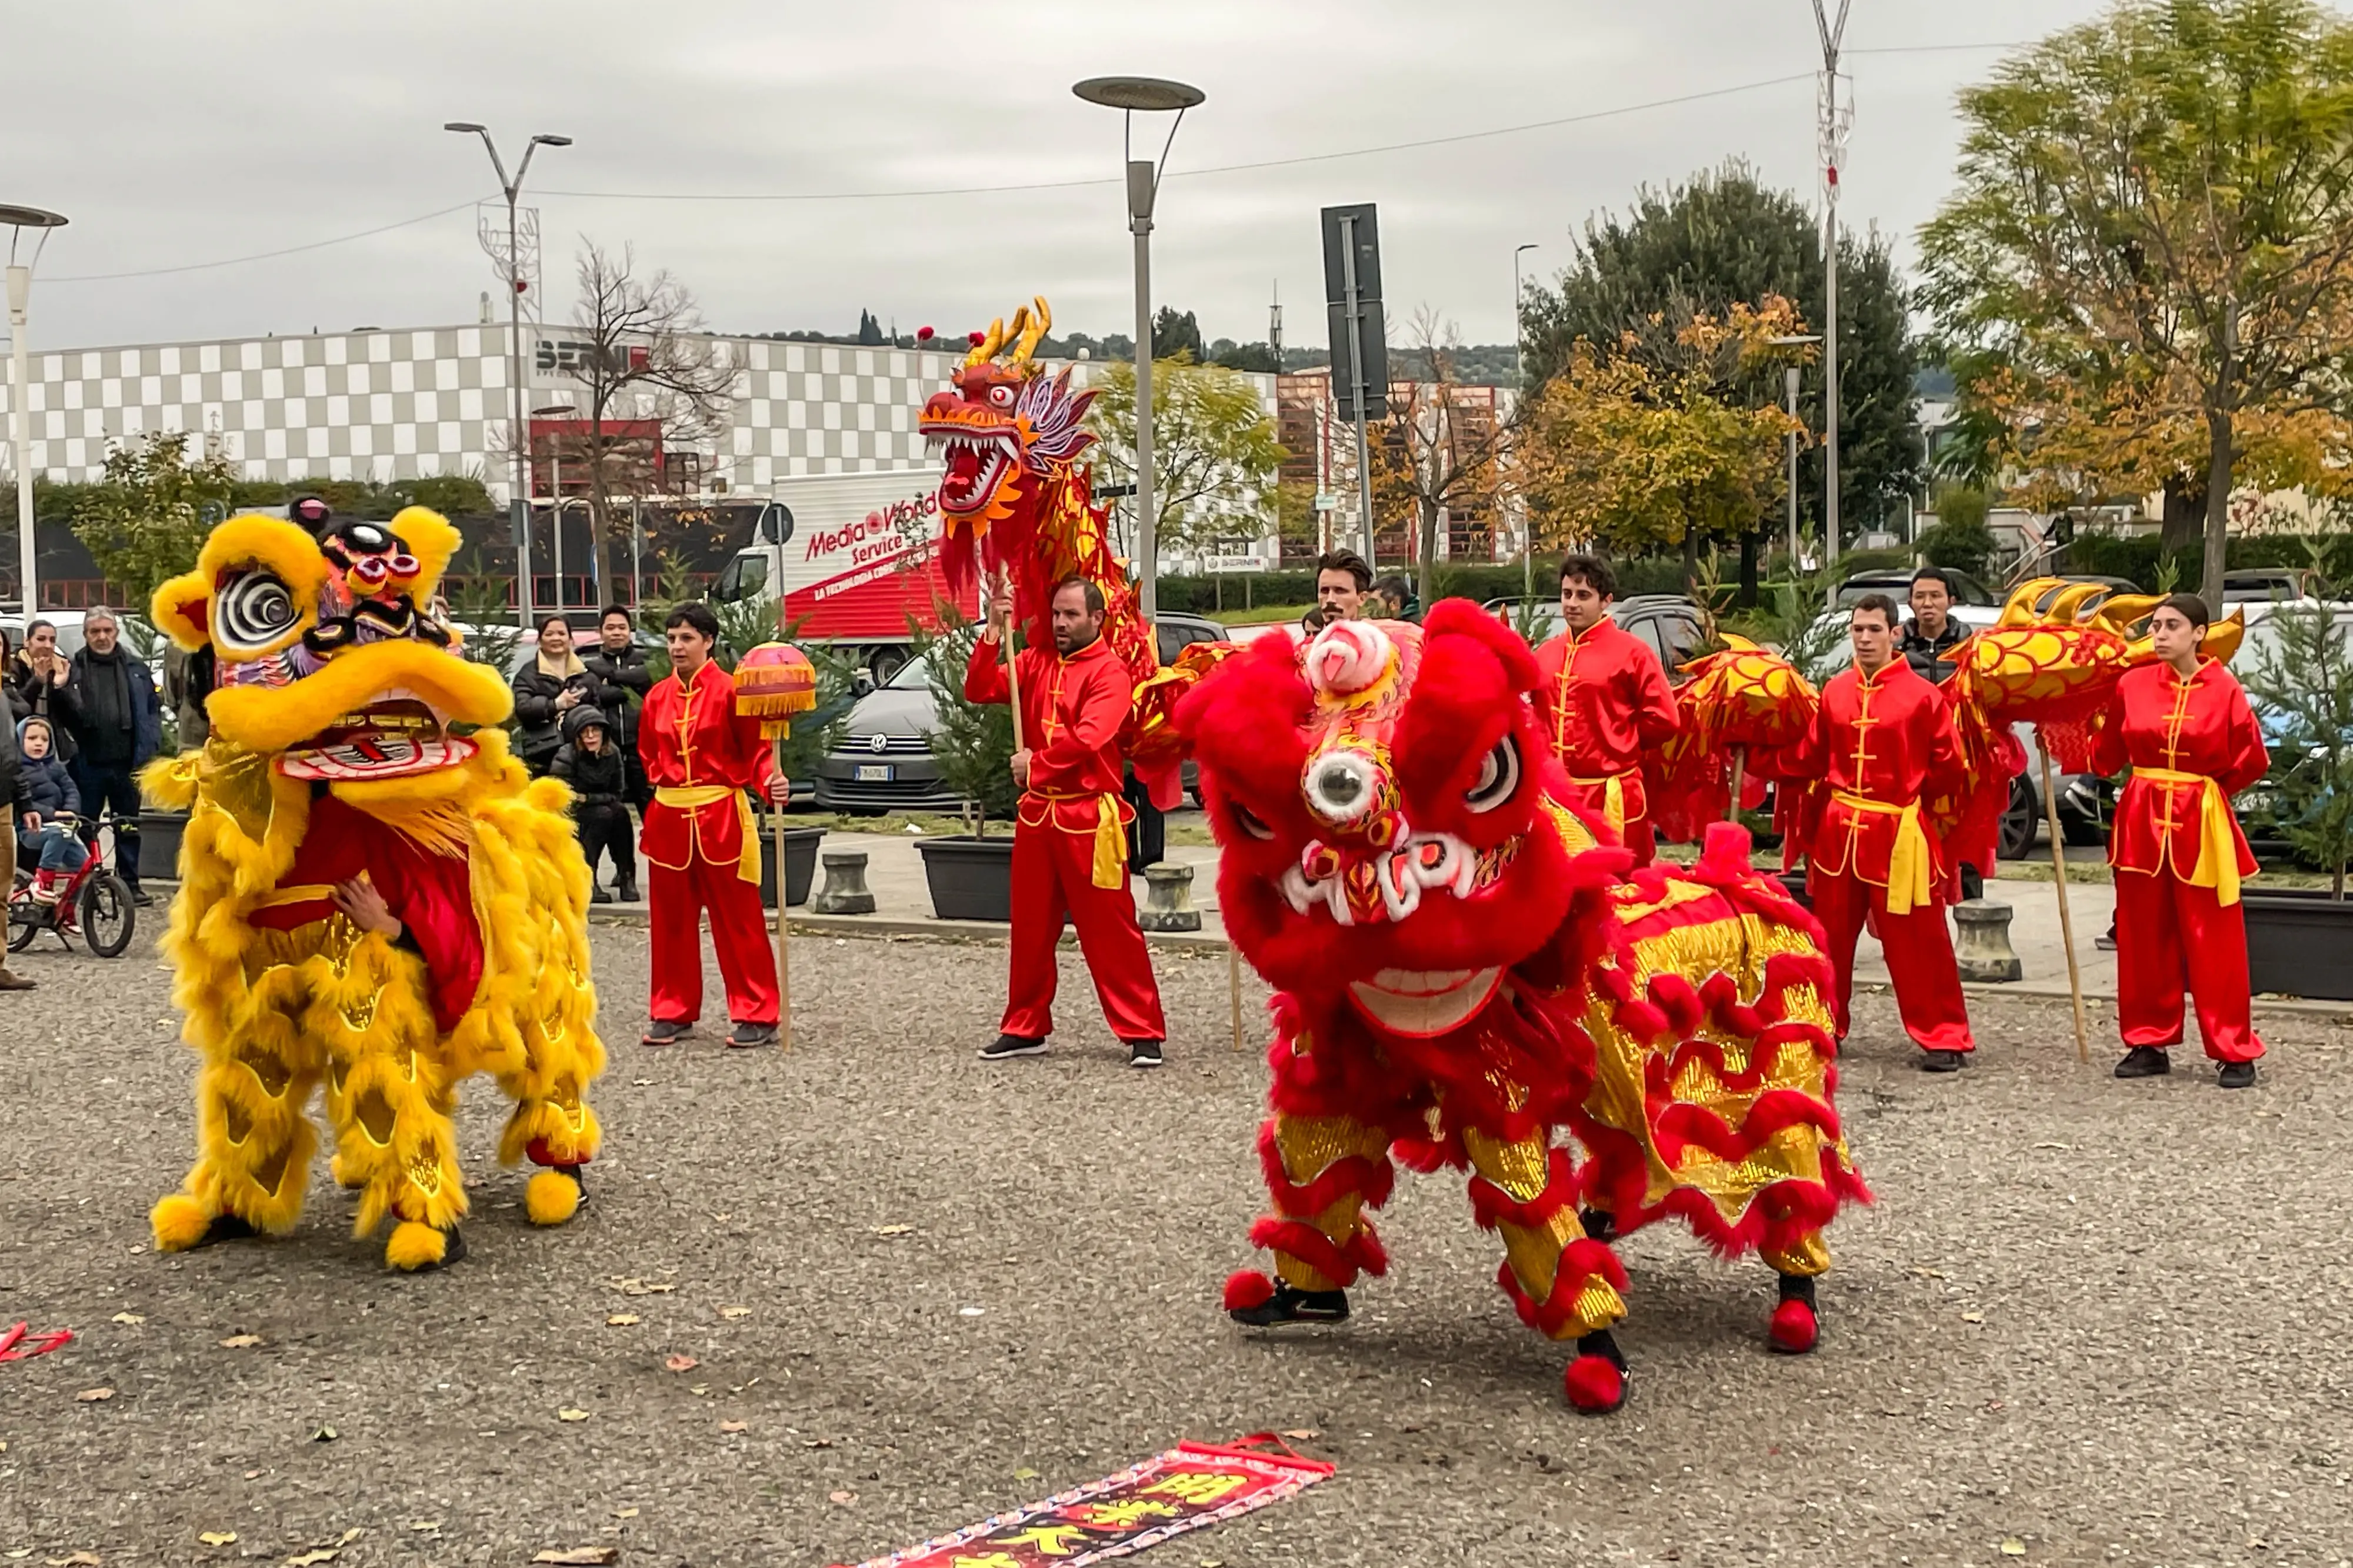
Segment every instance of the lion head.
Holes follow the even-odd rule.
[[[213,734],[229,744],[276,757],[281,773],[332,784],[400,778],[458,767],[478,752],[477,742],[450,733],[452,724],[483,727],[502,723],[511,710],[511,692],[497,673],[461,658],[456,635],[433,607],[435,591],[461,539],[457,530],[436,512],[411,506],[386,523],[331,518],[314,534],[290,521],[254,514],[232,518],[207,537],[194,571],[163,584],[151,601],[153,622],[185,650],[213,649],[216,681],[207,704]]]

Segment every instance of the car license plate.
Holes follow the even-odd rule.
[[[895,777],[895,768],[893,764],[884,763],[860,763],[854,766],[854,781],[860,783],[878,783],[892,782]]]

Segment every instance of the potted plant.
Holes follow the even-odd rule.
[[[914,635],[919,657],[924,657],[939,722],[931,744],[943,780],[965,798],[971,833],[924,837],[918,844],[937,918],[1010,921],[1011,834],[990,835],[991,822],[1011,824],[1020,795],[1011,778],[1012,714],[1008,706],[968,702],[964,694],[964,672],[981,628],[942,605],[940,633]]]
[[[2260,625],[2264,634],[2244,683],[2265,729],[2274,762],[2267,782],[2273,823],[2301,860],[2331,874],[2327,889],[2248,889],[2243,894],[2252,990],[2353,1001],[2353,905],[2346,897],[2348,862],[2353,862],[2353,647],[2337,606],[2315,601],[2277,605]]]

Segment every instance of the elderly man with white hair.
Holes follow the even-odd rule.
[[[114,612],[101,606],[86,611],[83,625],[84,647],[71,658],[69,683],[72,697],[70,725],[77,749],[70,763],[81,797],[86,836],[109,808],[114,816],[116,869],[141,907],[153,902],[140,880],[138,816],[142,806],[137,771],[154,756],[161,745],[161,704],[147,665],[121,645],[120,622]]]

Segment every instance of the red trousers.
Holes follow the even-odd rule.
[[[1810,883],[1813,911],[1824,927],[1836,984],[1834,1010],[1841,1039],[1848,1035],[1855,950],[1867,918],[1881,941],[1905,1032],[1925,1050],[1972,1051],[1974,1047],[1944,909],[1940,904],[1917,905],[1900,917],[1885,910],[1885,890],[1848,872],[1831,875],[1816,869]]]
[[[779,1017],[779,995],[771,936],[757,884],[742,879],[735,864],[715,865],[697,856],[681,870],[649,864],[649,909],[651,933],[651,1018],[658,1022],[695,1022],[702,1010],[703,974],[699,931],[703,910],[709,910],[712,939],[728,998],[728,1014],[733,1022],[774,1025]]]
[[[2170,1047],[2183,1039],[2185,980],[2194,1000],[2207,1057],[2223,1062],[2254,1060],[2264,1048],[2251,1026],[2248,957],[2242,905],[2219,905],[2214,889],[2188,883],[2169,872],[2144,873],[2120,869],[2115,874],[2119,1022],[2126,1047]]]
[[[1112,1033],[1124,1041],[1165,1038],[1166,1028],[1159,994],[1125,877],[1116,889],[1098,889],[1092,882],[1093,837],[1058,828],[1050,819],[1042,825],[1018,824],[1016,828],[1011,873],[1011,931],[1008,1002],[1000,1027],[1005,1034],[1041,1039],[1052,1032],[1051,1008],[1058,980],[1056,949],[1066,915],[1076,928],[1082,951]]]

